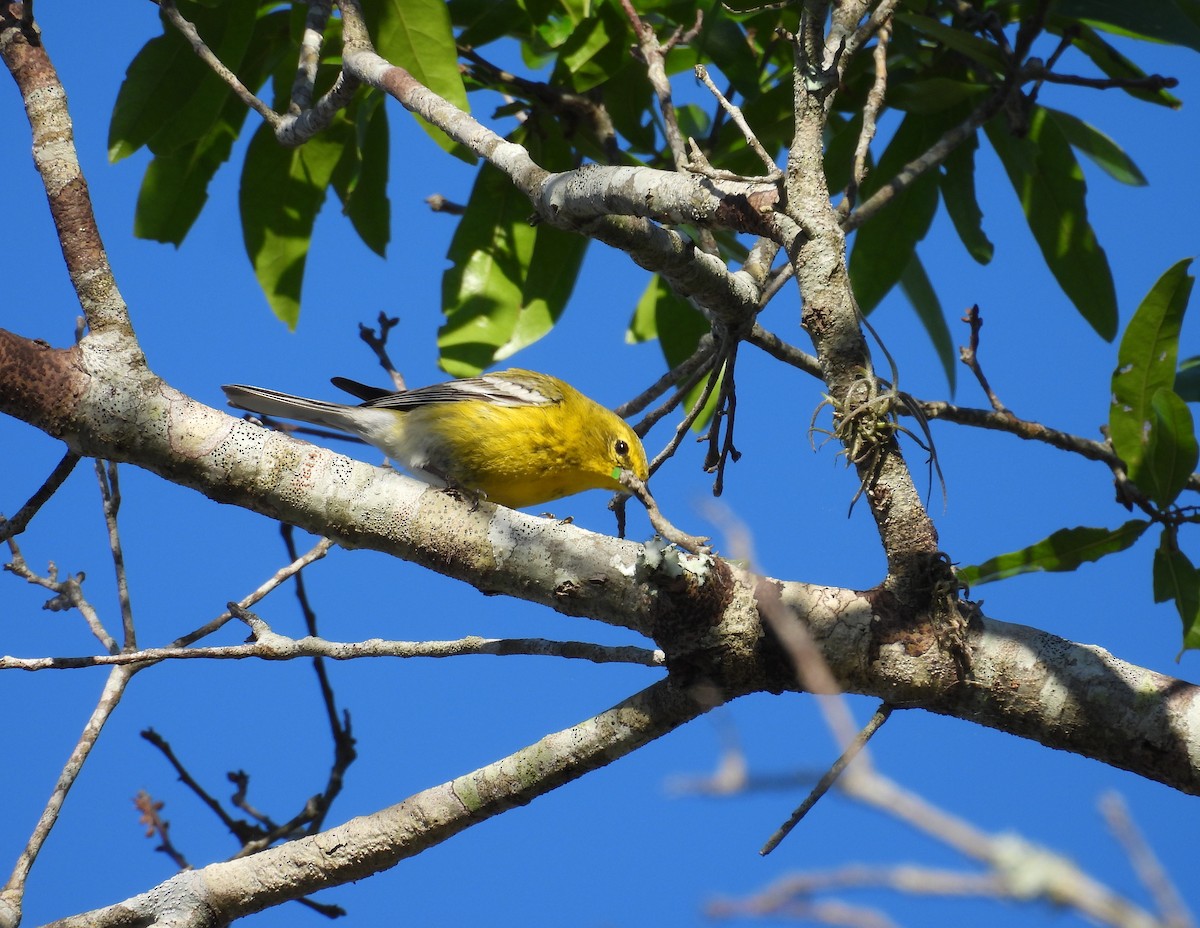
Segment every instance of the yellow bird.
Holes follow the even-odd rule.
[[[509,370],[395,393],[335,377],[333,384],[364,401],[357,406],[304,398],[253,386],[227,385],[222,387],[231,405],[263,415],[295,419],[356,435],[414,474],[430,483],[477,493],[495,503],[514,508],[539,505],[592,488],[627,493],[618,480],[624,470],[644,481],[648,476],[647,458],[639,437],[623,419],[555,377],[522,369]]]

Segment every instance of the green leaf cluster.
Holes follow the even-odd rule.
[[[975,118],[999,93],[1025,80],[1010,49],[1029,11],[1021,0],[913,0],[902,5],[892,25],[881,150],[856,198],[860,205],[885,188],[949,132],[974,119],[959,145],[859,227],[849,263],[855,292],[867,312],[899,284],[927,331],[953,388],[956,360],[935,273],[916,253],[940,208],[944,208],[970,257],[986,264],[995,252],[976,193],[976,154],[983,138],[997,152],[1048,266],[1071,301],[1099,335],[1110,340],[1117,332],[1117,305],[1107,258],[1089,222],[1081,155],[1118,182],[1141,185],[1146,179],[1116,141],[1070,113],[1050,107],[1051,84],[982,120]],[[469,95],[491,94],[495,115],[547,170],[569,170],[590,161],[674,170],[660,106],[635,47],[638,39],[619,0],[363,0],[376,49],[454,105],[466,108]],[[365,244],[383,256],[390,238],[388,115],[379,95],[362,91],[320,136],[293,150],[271,151],[272,134],[260,126],[242,149],[240,213],[248,255],[272,309],[291,326],[297,323],[311,230],[331,188]],[[492,168],[481,166],[451,246],[443,290],[442,363],[454,373],[467,374],[507,357],[551,330],[566,308],[586,245],[528,221],[529,209]],[[151,152],[134,221],[137,235],[179,245],[201,212],[215,172],[234,155],[246,120],[247,106],[199,60],[185,40],[164,21],[163,33],[149,41],[130,64],[110,126],[110,158],[118,160],[145,146]],[[798,27],[798,5],[725,4],[700,0],[637,0],[637,13],[663,42],[676,31],[690,34],[666,56],[666,73],[681,76],[702,62],[741,110],[764,148],[782,165],[791,142],[793,49],[785,35]],[[1139,100],[1173,108],[1179,102],[1108,40],[1112,34],[1197,47],[1193,0],[1166,0],[1149,6],[1098,0],[1060,0],[1049,7],[1042,42],[1064,42]],[[179,0],[179,10],[247,89],[263,98],[269,81],[275,111],[288,112],[306,6],[239,0]],[[747,176],[763,168],[741,131],[707,93],[688,79],[673,81],[679,125],[715,167]],[[852,58],[828,119],[825,166],[832,193],[846,188],[874,71],[870,53]],[[314,94],[325,92],[337,77],[340,19],[328,23]],[[749,242],[734,231],[714,230],[712,240],[730,265],[744,258]],[[431,125],[424,127],[440,146],[469,161],[468,154]],[[1178,409],[1163,408],[1156,415],[1178,418]]]
[[[1183,626],[1183,648],[1200,648],[1200,573],[1178,546],[1181,527],[1196,520],[1194,509],[1179,508],[1176,500],[1193,479],[1200,453],[1191,412],[1177,389],[1180,378],[1176,364],[1179,336],[1194,281],[1188,272],[1191,258],[1179,261],[1164,272],[1143,299],[1122,336],[1112,380],[1108,436],[1128,485],[1124,493],[1130,505],[1137,501],[1150,518],[1129,520],[1118,528],[1084,527],[1062,529],[1026,548],[1003,554],[958,572],[967,584],[981,584],[1032,571],[1067,571],[1130,547],[1155,521],[1163,527],[1153,563],[1153,591],[1155,602],[1175,601]],[[1187,369],[1196,367],[1194,357]]]

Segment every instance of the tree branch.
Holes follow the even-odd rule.
[[[702,701],[668,679],[655,684],[593,718],[543,738],[523,750],[442,785],[420,792],[399,804],[370,815],[358,817],[329,830],[237,860],[216,864],[175,876],[154,889],[116,905],[53,922],[48,928],[103,928],[129,924],[131,918],[145,925],[172,914],[171,922],[179,928],[205,925],[213,913],[221,924],[314,891],[364,878],[392,866],[504,811],[528,802],[611,762],[664,735],[715,706],[719,701]]]

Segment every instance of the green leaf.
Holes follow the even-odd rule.
[[[1155,40],[1170,44],[1181,45],[1200,52],[1200,27],[1172,0],[1156,0],[1152,2],[1130,2],[1126,0],[1057,0],[1054,10],[1057,15],[1080,19],[1093,26],[1115,34]]]
[[[962,568],[957,571],[959,578],[968,584],[974,586],[1034,571],[1072,571],[1084,563],[1098,560],[1107,555],[1128,549],[1152,523],[1136,518],[1115,529],[1091,527],[1080,527],[1061,529],[1029,547],[994,557],[978,565]]]
[[[180,245],[207,201],[207,187],[218,169],[228,158],[247,110],[239,99],[227,110],[227,117],[213,126],[207,137],[173,152],[157,155],[147,166],[139,193],[134,220],[134,234],[139,238]]]
[[[1002,114],[989,121],[985,127],[990,141],[1000,158],[1022,205],[1029,225],[1049,268],[1066,294],[1097,333],[1108,341],[1115,337],[1118,322],[1115,291],[1107,258],[1088,221],[1086,203],[1086,186],[1081,169],[1064,134],[1042,108],[1036,106],[1030,115],[1029,130],[1026,138],[1017,138],[1011,134]]]
[[[1109,420],[1109,436],[1115,451],[1125,464],[1131,479],[1138,472],[1149,441],[1153,415],[1152,402],[1158,390],[1170,390],[1174,385],[1179,333],[1194,279],[1187,272],[1192,259],[1184,259],[1169,268],[1156,282],[1141,303],[1127,326],[1118,350],[1118,366],[1112,377],[1112,401]]]
[[[898,282],[913,258],[916,246],[928,232],[937,209],[938,193],[936,172],[926,172],[910,184],[885,208],[856,231],[849,266],[855,296],[863,313],[870,313]],[[902,122],[864,186],[863,199],[888,182],[911,160],[926,151],[940,135],[943,122],[935,117],[909,116]]]
[[[1171,390],[1163,388],[1156,391],[1152,400],[1153,417],[1147,446],[1141,465],[1131,478],[1140,487],[1161,507],[1171,505],[1185,487],[1200,457],[1191,414],[1185,402]]]
[[[592,10],[592,14],[574,26],[570,35],[559,50],[559,63],[551,83],[557,86],[567,84],[576,92],[583,93],[603,83],[626,63],[628,56],[628,46],[632,40],[628,23],[615,5],[603,4]]]
[[[586,237],[540,224],[535,230],[534,248],[521,291],[521,301],[514,326],[505,343],[496,349],[495,360],[502,360],[540,339],[551,330],[561,316],[573,291],[588,243]]]
[[[238,97],[229,92],[221,113],[204,135],[171,151],[155,156],[147,167],[139,194],[134,221],[134,234],[141,238],[180,245],[206,203],[208,186],[220,166],[228,160],[234,143],[241,131],[248,109]],[[258,19],[239,73],[246,86],[256,90],[263,84],[275,59],[288,43],[288,13],[277,11]]]
[[[1200,356],[1194,356],[1180,362],[1175,381],[1175,391],[1185,402],[1200,402]]]
[[[728,80],[733,88],[745,98],[752,98],[758,94],[761,76],[759,66],[743,28],[728,17],[721,4],[713,4],[705,14],[700,33],[691,45],[696,48],[702,59],[710,60]]]
[[[1200,648],[1200,576],[1188,558],[1177,547],[1170,533],[1164,530],[1159,546],[1156,550],[1153,565],[1153,594],[1155,602],[1174,601],[1183,626],[1183,650]]]
[[[163,35],[147,43],[130,64],[115,104],[109,132],[109,159],[114,162],[147,144],[155,154],[166,154],[206,136],[220,116],[230,94],[229,87],[200,60],[177,30],[163,19]],[[213,6],[180,0],[178,10],[195,25],[208,46],[226,66],[237,73],[255,28],[257,4],[232,1]]]
[[[355,101],[351,107],[355,128],[354,143],[346,145],[332,178],[332,184],[343,205],[343,210],[366,245],[382,257],[390,238],[391,210],[387,192],[389,145],[389,133],[385,97],[380,93],[373,93]]]
[[[978,148],[977,132],[973,134],[952,151],[942,164],[939,180],[943,202],[959,237],[969,253],[978,263],[986,265],[991,261],[995,249],[982,227],[983,215],[976,196],[975,175],[975,152]]]
[[[1054,120],[1068,141],[1073,147],[1087,156],[1109,175],[1120,182],[1133,186],[1145,186],[1148,182],[1140,170],[1128,155],[1108,136],[1071,114],[1049,108],[1045,109]]]
[[[247,150],[242,172],[239,201],[245,245],[257,278],[274,313],[292,329],[298,321],[303,275],[313,227],[332,175],[351,131],[343,119],[296,150],[280,146],[265,124],[256,131]]]
[[[997,46],[969,32],[927,17],[908,12],[898,12],[895,17],[898,22],[905,24],[948,48],[961,53],[996,73],[1004,73],[1006,66],[1003,54]]]
[[[442,367],[455,376],[470,376],[547,334],[562,314],[574,285],[588,240],[544,225],[530,225],[531,205],[501,171],[486,163],[481,169],[447,255],[453,264],[443,275],[443,305],[446,317],[438,336]]]
[[[900,279],[901,287],[929,336],[946,376],[952,396],[956,388],[957,356],[950,331],[947,325],[944,312],[921,261],[915,253]]]
[[[906,81],[888,89],[887,102],[889,107],[912,113],[934,113],[965,103],[975,103],[990,90],[984,85],[941,76],[934,76],[929,78]]]
[[[458,65],[457,51],[448,9],[443,0],[371,0],[363,6],[369,29],[378,53],[387,60],[406,69],[421,83],[464,112],[469,110],[466,91]],[[417,120],[440,147],[470,163],[474,158],[467,150],[418,116]]]
[[[450,0],[447,4],[454,26],[459,27],[458,42],[463,45],[478,48],[511,33],[527,32],[531,28],[531,24],[520,5],[513,0]]]
[[[655,273],[637,303],[626,334],[626,342],[635,343],[658,339],[668,369],[672,369],[690,357],[695,351],[701,338],[712,330],[706,318],[685,299],[677,294]],[[693,423],[692,429],[697,432],[704,431],[716,407],[720,385],[719,379],[707,400],[704,407]],[[684,409],[690,410],[702,394],[709,378],[705,377],[688,391],[683,402]]]

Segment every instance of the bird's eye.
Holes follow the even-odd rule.
[[[626,456],[629,452],[629,446],[626,441],[618,439],[615,443],[614,448],[618,456]]]

